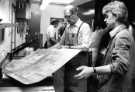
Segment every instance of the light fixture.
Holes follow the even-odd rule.
[[[43,10],[44,10],[49,4],[50,3],[54,0],[42,0],[42,5],[41,3],[40,9]]]
[[[75,0],[42,0],[42,5],[41,3],[40,9],[43,10],[51,3],[60,4],[69,4],[73,2]]]
[[[69,4],[73,2],[75,0],[54,0],[50,3],[62,4]]]
[[[83,13],[83,15],[94,15],[95,14],[95,10],[93,9],[91,9]]]

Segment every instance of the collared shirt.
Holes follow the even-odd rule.
[[[113,29],[110,33],[113,38],[110,43],[108,49],[108,51],[106,53],[104,63],[103,65],[107,65],[110,64],[111,66],[111,72],[110,74],[106,74],[100,75],[101,77],[101,83],[107,83],[103,85],[99,91],[100,92],[135,92],[132,89],[133,86],[132,83],[134,75],[135,65],[134,61],[135,59],[135,44],[133,35],[130,32],[128,28],[124,25],[119,25],[121,26],[117,26],[114,30]]]
[[[75,26],[79,28],[82,22],[79,18],[78,20],[75,24]]]
[[[123,29],[127,26],[123,25],[120,25],[118,26],[111,31],[109,33],[111,38],[115,36],[117,33],[121,31],[121,29]]]
[[[55,29],[53,25],[49,25],[48,29],[47,30],[47,39],[50,39],[55,38],[55,32],[56,34]]]
[[[87,23],[82,22],[79,18],[78,21],[73,25],[69,25],[71,24],[67,25],[67,28],[66,28],[62,38],[60,42],[60,44],[64,45],[68,45],[75,46],[80,45],[85,47],[89,47],[90,39],[90,38],[92,31]]]

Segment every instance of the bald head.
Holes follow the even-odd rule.
[[[69,5],[65,7],[64,13],[68,15],[77,14],[78,10],[78,8],[77,7],[72,5]]]
[[[78,19],[78,15],[77,17],[78,12],[78,8],[77,7],[72,5],[69,5],[65,7],[64,12],[65,19],[67,19],[67,20],[70,24],[74,24]]]

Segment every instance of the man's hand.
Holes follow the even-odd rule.
[[[93,74],[94,71],[92,67],[85,66],[81,66],[79,67],[75,70],[80,71],[82,71],[80,73],[74,76],[75,77],[78,79],[87,78],[92,74]]]

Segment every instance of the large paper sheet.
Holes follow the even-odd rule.
[[[23,58],[18,60],[14,60],[5,67],[4,72],[7,75],[19,81],[24,84],[31,84],[36,83],[41,81],[47,77],[52,75],[52,73],[53,73],[63,66],[66,63],[80,52],[80,50],[74,49],[40,49],[27,56]]]

